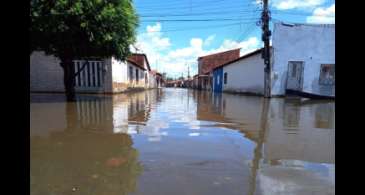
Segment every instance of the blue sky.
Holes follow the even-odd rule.
[[[134,0],[134,5],[140,18],[140,25],[138,29],[137,43],[135,45],[139,53],[146,53],[152,69],[156,69],[160,72],[166,72],[168,76],[175,78],[182,75],[187,76],[188,65],[190,68],[190,77],[197,73],[197,57],[223,51],[241,47],[241,55],[261,47],[262,46],[260,26],[257,26],[262,8],[261,0],[171,0],[167,1],[149,0]],[[335,9],[335,1],[323,0],[269,0],[271,13],[272,21],[278,21],[304,23],[334,23]],[[132,51],[136,51],[132,46]]]

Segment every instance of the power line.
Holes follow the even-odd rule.
[[[201,26],[196,28],[192,27],[187,27],[180,29],[176,29],[160,31],[152,31],[151,33],[151,31],[147,33],[139,33],[141,34],[156,33],[169,32],[184,31],[188,31],[201,29],[218,28],[230,26],[237,26],[241,24],[245,24],[244,23],[240,23],[240,22],[238,23],[234,23],[222,25],[206,26]],[[253,22],[246,22],[246,24],[251,23]]]
[[[177,2],[171,1],[163,2],[163,4],[161,4],[159,1],[157,4],[154,2],[148,1],[146,2],[134,1],[134,3],[140,3],[144,5],[150,5],[154,6],[158,5],[181,5],[183,4],[185,5],[189,2],[184,1],[186,2]],[[201,1],[201,0],[198,2],[203,3],[213,3],[225,1],[227,0],[222,0],[206,1]]]
[[[305,16],[313,16],[328,17],[335,17],[334,15],[318,14],[308,13],[304,13],[290,12],[275,10],[274,10],[271,12],[275,15],[290,15]]]
[[[194,16],[207,15],[218,14],[223,15],[228,14],[228,15],[232,14],[236,14],[238,13],[232,12],[214,12],[205,12],[201,13],[193,13],[175,14],[158,14],[154,15],[152,14],[148,15],[148,14],[144,15],[140,15],[138,16],[144,18],[153,17],[164,17],[181,16]],[[244,11],[239,11],[238,14],[244,13],[247,13],[252,14],[253,12],[257,12],[261,10],[257,10],[253,11],[251,10],[246,12]]]
[[[228,4],[229,5],[227,6],[222,6],[222,4],[211,4],[203,3],[205,4],[196,5],[198,4],[193,5],[185,4],[181,6],[177,5],[179,4],[168,6],[136,6],[134,7],[138,10],[143,10],[162,9],[175,9],[173,10],[180,9],[192,9],[197,8],[201,9],[206,8],[214,8],[216,5],[217,7],[215,8],[223,7],[251,7],[258,6],[253,3],[243,4],[236,5],[238,4]],[[226,4],[224,4],[224,5],[228,5]]]
[[[169,19],[153,20],[141,20],[141,22],[200,22],[205,21],[203,22],[208,22],[215,21],[213,22],[222,21],[242,21],[242,19],[238,18],[214,18],[212,19]]]

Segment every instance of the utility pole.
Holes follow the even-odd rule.
[[[158,59],[156,59],[156,66],[155,69],[156,67],[156,72],[158,72]]]
[[[264,60],[265,67],[264,72],[264,97],[266,98],[270,98],[271,96],[271,73],[270,52],[270,40],[271,32],[269,29],[269,23],[270,17],[268,7],[268,0],[263,0],[263,8],[261,20],[262,24],[262,40],[264,43],[264,48],[262,52],[262,57]]]
[[[188,75],[187,77],[189,80],[190,76],[190,65],[188,65]]]

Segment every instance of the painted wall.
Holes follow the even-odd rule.
[[[145,75],[146,71],[140,68],[129,62],[127,62],[128,68],[127,67],[128,83],[128,88],[145,88],[146,86],[145,79]],[[138,69],[138,81],[137,83],[136,74],[136,69]],[[130,67],[132,67],[132,75],[130,75],[129,68]]]
[[[60,60],[53,56],[48,56],[43,53],[45,52],[33,52],[30,56],[30,92],[64,92],[63,75],[63,70],[59,64]],[[111,59],[104,59],[105,70],[102,90],[94,91],[90,92],[98,92],[102,93],[104,92],[109,93],[113,93],[112,82],[112,76]],[[76,92],[89,92],[91,91],[80,88],[75,87]]]
[[[264,88],[264,63],[261,57],[261,53],[242,59],[231,64],[223,67],[223,75],[227,72],[227,82],[225,85],[223,82],[223,91],[230,92],[242,92],[258,94],[263,94]]]
[[[30,56],[30,91],[45,92],[64,92],[63,75],[63,70],[59,63],[60,63],[59,59],[53,56],[47,56],[42,52],[33,52]]]
[[[120,61],[112,57],[112,78],[113,88],[113,92],[122,92],[128,89],[128,76],[127,67],[128,67],[126,62]]]
[[[154,78],[148,79],[149,80],[146,84],[145,79],[145,73],[148,77],[152,76],[148,74],[148,72],[128,62],[124,62],[117,60],[114,57],[103,60],[104,64],[104,74],[102,83],[102,89],[97,90],[89,89],[83,89],[82,87],[76,88],[76,92],[84,92],[107,93],[115,93],[122,92],[130,88],[147,88],[150,84],[153,88],[156,86]],[[37,92],[64,92],[63,77],[63,71],[59,64],[59,59],[53,56],[47,56],[42,52],[33,52],[30,58],[30,91]],[[135,76],[135,70],[138,69],[139,78],[137,83]],[[133,76],[129,75],[129,66],[133,67]],[[147,68],[146,61],[144,66]]]
[[[148,75],[148,88],[157,88],[157,84],[156,77],[153,73],[149,72]]]
[[[274,25],[272,42],[274,50],[273,52],[272,85],[272,95],[285,95],[286,80],[287,76],[288,61],[304,61],[304,67],[303,90],[305,92],[326,95],[334,95],[335,91],[333,86],[329,88],[325,86],[319,85],[320,68],[321,64],[335,64],[335,25],[304,25],[286,26],[280,23],[275,23]]]

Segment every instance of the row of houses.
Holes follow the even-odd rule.
[[[151,70],[146,54],[140,54],[134,53],[125,61],[121,61],[112,57],[105,59],[91,59],[87,61],[83,60],[74,60],[74,64],[75,72],[78,73],[75,78],[76,79],[75,88],[76,92],[81,93],[107,93],[111,94],[134,90],[157,88],[164,86],[164,80],[161,74],[155,70]],[[30,92],[64,92],[63,75],[63,70],[59,64],[60,60],[53,56],[48,56],[43,53],[45,52],[33,52],[30,57]]]
[[[301,96],[335,98],[335,24],[296,24],[274,23],[271,51],[271,96],[283,96],[294,93]],[[257,49],[240,57],[240,49],[236,49],[205,56],[198,57],[198,74],[194,76],[189,87],[197,89],[206,90],[217,92],[242,93],[260,95],[264,95],[264,61],[262,58],[262,49]]]

